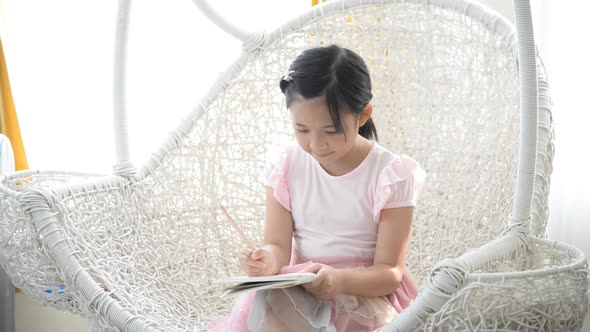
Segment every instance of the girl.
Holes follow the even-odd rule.
[[[312,283],[285,289],[259,291],[245,299],[225,327],[234,332],[238,328],[253,331],[371,331],[391,321],[416,296],[416,287],[403,272],[413,211],[427,173],[410,157],[391,153],[376,142],[377,134],[372,119],[371,82],[368,70],[362,58],[350,50],[333,45],[306,50],[298,56],[279,83],[292,117],[296,142],[276,145],[269,153],[264,181],[266,186],[266,218],[263,247],[254,249],[242,249],[239,259],[240,268],[249,276],[261,276],[292,272],[312,272],[317,274]]]

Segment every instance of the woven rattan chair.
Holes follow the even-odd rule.
[[[223,203],[250,236],[260,242],[264,215],[264,191],[258,179],[266,150],[273,140],[292,137],[288,114],[277,82],[293,58],[306,47],[335,43],[355,50],[368,62],[374,83],[374,107],[381,144],[396,152],[412,155],[429,173],[428,183],[415,214],[407,265],[421,286],[418,298],[384,331],[434,330],[439,331],[579,331],[587,308],[588,262],[577,248],[545,239],[548,216],[548,196],[553,152],[552,115],[543,65],[536,56],[527,2],[516,5],[518,36],[513,26],[497,14],[469,0],[442,1],[402,0],[358,1],[350,0],[325,3],[271,31],[248,34],[226,22],[201,0],[194,2],[222,28],[243,41],[243,52],[169,137],[153,154],[149,162],[136,168],[128,161],[124,95],[125,49],[129,2],[121,1],[116,50],[115,92],[118,165],[110,176],[47,171],[23,171],[0,177],[0,261],[16,286],[39,303],[83,315],[91,321],[94,331],[202,331],[213,318],[230,312],[233,300],[220,297],[220,289],[211,282],[218,277],[238,274],[236,259],[241,241],[214,207]]]

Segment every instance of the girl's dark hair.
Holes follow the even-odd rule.
[[[299,98],[309,99],[321,96],[325,96],[326,101],[336,132],[343,132],[340,110],[345,110],[358,116],[372,99],[371,86],[371,81],[368,69],[363,59],[351,50],[334,45],[307,49],[298,56],[291,65],[287,74],[280,81],[280,89],[286,97],[286,105],[288,109],[292,102]],[[367,122],[359,129],[359,134],[368,139],[377,139],[376,127],[370,117]]]

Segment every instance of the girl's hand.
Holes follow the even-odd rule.
[[[312,282],[302,285],[316,300],[327,300],[333,298],[336,294],[341,292],[341,274],[339,270],[323,264],[315,263],[301,271],[301,273],[308,272],[316,273],[316,276]]]
[[[254,250],[247,248],[243,248],[240,252],[239,258],[239,262],[240,268],[246,275],[251,277],[258,276],[267,276],[275,274],[274,270],[273,265],[274,260],[271,252],[263,248],[258,248]]]

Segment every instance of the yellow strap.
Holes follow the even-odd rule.
[[[0,132],[7,136],[11,143],[14,154],[15,164],[16,170],[23,170],[28,169],[28,164],[25,152],[24,144],[21,135],[17,116],[12,96],[9,78],[1,40],[0,38],[0,121]]]

